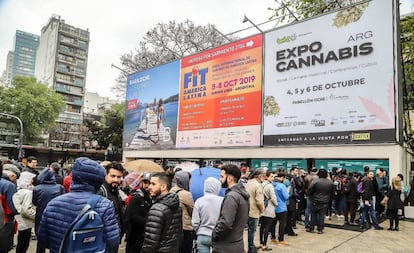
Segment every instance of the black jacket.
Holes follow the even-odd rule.
[[[144,236],[147,214],[152,204],[152,199],[146,191],[142,189],[138,189],[138,190],[131,192],[131,198],[127,207],[126,208],[124,218],[124,225],[125,231],[127,235],[127,252],[140,252],[142,247]]]
[[[358,183],[354,177],[352,176],[348,176],[345,183],[347,184],[347,191],[345,191],[346,200],[351,201],[355,200],[356,201],[358,197],[357,187]]]
[[[35,233],[37,234],[40,224],[41,219],[44,211],[47,205],[52,199],[65,193],[65,191],[62,185],[56,184],[55,178],[53,172],[46,168],[37,178],[37,184],[34,188],[33,191],[32,203],[36,206],[35,225]]]
[[[148,213],[143,246],[141,253],[178,253],[183,236],[182,223],[182,211],[179,205],[179,197],[174,193],[167,193],[157,197],[154,202]]]
[[[386,194],[389,198],[387,205],[387,209],[390,210],[402,209],[403,207],[403,203],[401,200],[401,191],[396,189],[392,187],[389,187],[386,193]]]
[[[243,237],[243,232],[249,216],[249,195],[244,186],[240,183],[228,189],[224,198],[221,209],[219,219],[213,231],[212,238],[214,252],[243,252],[244,248]]]
[[[333,194],[334,187],[333,182],[325,178],[319,178],[314,180],[313,180],[310,186],[309,187],[308,191],[313,203],[318,204],[328,204],[330,199]]]
[[[365,179],[363,182],[363,187],[364,191],[362,195],[362,198],[364,201],[367,200],[371,201],[373,196],[375,196],[375,190],[373,181],[375,181],[376,180]]]
[[[123,223],[124,208],[124,204],[119,193],[119,189],[118,188],[114,188],[109,185],[105,182],[101,185],[101,186],[97,193],[97,194],[102,196],[112,201],[114,206],[115,212],[120,230],[121,236],[124,232]]]

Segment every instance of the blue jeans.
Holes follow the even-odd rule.
[[[197,248],[199,253],[210,253],[210,249],[212,244],[212,241],[211,236],[203,235],[197,235]]]
[[[255,252],[256,250],[256,248],[254,244],[254,238],[255,234],[258,224],[259,218],[255,218],[249,217],[248,220],[248,252]]]
[[[360,227],[363,228],[364,228],[365,222],[365,220],[368,214],[370,215],[372,221],[375,228],[378,228],[379,226],[376,216],[376,213],[374,209],[373,203],[372,199],[371,201],[370,199],[368,207],[364,202],[363,209],[363,213],[361,216]]]
[[[310,220],[312,204],[312,199],[308,197],[306,200],[305,218],[305,221],[304,222],[306,227],[310,226]]]

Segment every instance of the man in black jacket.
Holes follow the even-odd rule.
[[[167,253],[178,252],[183,237],[182,218],[182,212],[177,194],[169,192],[171,188],[171,184],[172,178],[164,172],[160,172],[153,175],[152,174],[149,189],[149,193],[154,199],[154,203],[151,207],[148,213],[143,245],[141,253]]]
[[[126,253],[140,253],[143,245],[144,236],[146,221],[147,214],[152,204],[152,199],[148,192],[150,183],[150,177],[149,173],[145,173],[142,177],[140,182],[141,186],[140,188],[131,192],[131,199],[125,211],[124,221],[124,225],[126,232],[127,237],[126,238]]]
[[[241,173],[237,166],[229,164],[231,165],[226,165],[221,168],[221,182],[223,188],[228,188],[224,199],[221,208],[219,219],[213,231],[212,237],[213,247],[213,253],[244,252],[243,231],[249,217],[249,195],[244,186],[238,182],[241,176]]]
[[[376,230],[382,230],[383,228],[379,226],[373,204],[373,198],[375,191],[373,181],[374,177],[374,173],[371,171],[369,171],[366,178],[363,183],[363,190],[362,199],[364,204],[363,208],[363,212],[361,216],[360,228],[363,230],[365,225],[365,220],[368,214],[370,215],[371,219]]]
[[[328,172],[324,169],[320,169],[318,172],[319,179],[313,180],[308,190],[311,200],[312,198],[311,217],[311,222],[310,227],[305,231],[309,232],[313,232],[315,225],[317,225],[318,233],[321,234],[323,233],[324,225],[324,220],[326,211],[328,207],[329,201],[332,196],[334,188],[333,187],[333,183],[327,179]]]
[[[106,172],[105,181],[100,188],[96,194],[103,196],[108,199],[112,201],[114,206],[117,219],[120,231],[120,238],[122,238],[124,232],[123,225],[124,204],[121,194],[120,196],[121,191],[119,187],[120,187],[123,177],[124,169],[121,163],[115,162],[111,162],[104,164],[100,164],[105,168]]]
[[[354,174],[354,172],[349,172],[344,187],[344,192],[346,200],[345,205],[345,224],[356,225],[355,220],[356,212],[358,201],[358,196],[357,187],[358,183],[356,178],[354,178],[359,176]],[[350,219],[349,221],[349,217],[350,215]]]

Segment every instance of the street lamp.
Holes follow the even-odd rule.
[[[244,23],[247,22],[251,23],[254,27],[262,33],[263,33],[263,30],[262,30],[253,22],[245,15],[244,14],[244,18],[242,22]]]
[[[111,64],[111,68],[116,68],[117,69],[126,75],[130,75],[130,73],[129,73],[125,70],[113,64]]]
[[[16,116],[10,114],[4,113],[0,113],[0,115],[5,117],[8,118],[12,118],[17,119],[20,125],[19,143],[18,148],[18,159],[20,162],[23,155],[22,149],[23,137],[23,124],[20,118]]]

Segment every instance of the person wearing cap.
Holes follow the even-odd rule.
[[[3,174],[8,177],[8,180],[14,183],[17,183],[17,179],[18,179],[20,175],[20,171],[16,165],[7,163],[3,165]]]
[[[72,172],[72,184],[70,192],[57,197],[48,203],[41,220],[37,239],[44,245],[49,248],[51,253],[55,253],[59,252],[59,248],[67,230],[83,208],[89,201],[92,195],[96,193],[104,181],[105,175],[105,171],[103,167],[96,162],[86,157],[82,157],[76,159]],[[117,252],[120,240],[119,235],[119,229],[115,215],[114,207],[111,201],[105,198],[101,197],[96,204],[95,210],[101,217],[104,223],[104,232],[106,240],[106,252]]]
[[[257,252],[257,248],[254,244],[254,238],[255,234],[258,224],[259,218],[264,210],[264,199],[262,183],[266,176],[266,170],[258,168],[252,172],[246,185],[246,189],[250,196],[249,200],[250,206],[249,210],[248,227],[248,253],[252,253]]]
[[[150,173],[136,174],[134,172],[130,174],[136,179],[129,184],[130,194],[131,197],[126,208],[124,216],[124,224],[126,235],[126,253],[140,253],[143,245],[145,230],[146,220],[148,212],[152,205],[152,200],[149,194],[148,190],[150,183]],[[130,180],[129,175],[125,179],[125,181]]]
[[[220,180],[223,188],[227,188],[226,192],[220,212],[220,215],[212,234],[213,249],[213,253],[244,252],[244,247],[243,234],[244,228],[247,223],[249,216],[249,194],[243,185],[238,183],[241,173],[239,169],[236,165],[229,164],[223,166],[221,169],[221,176]]]

